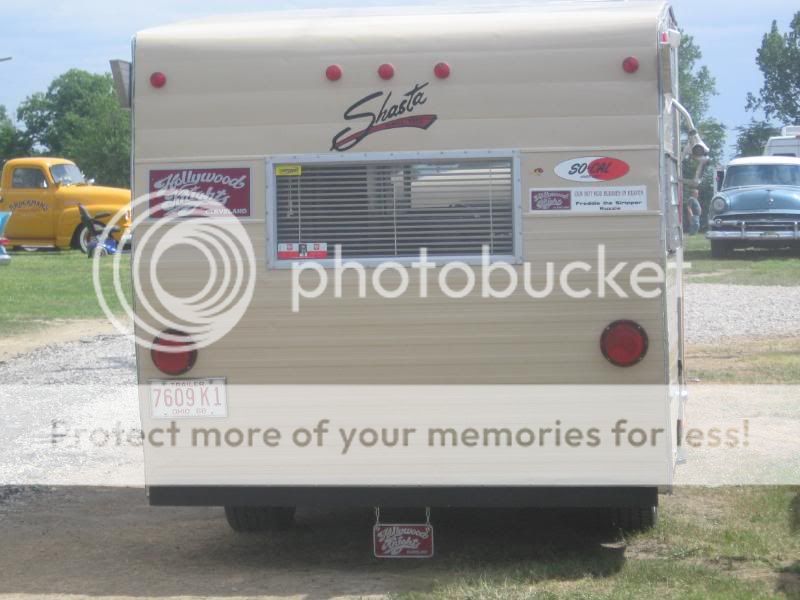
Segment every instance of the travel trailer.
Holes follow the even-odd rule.
[[[787,126],[782,129],[781,135],[770,138],[765,148],[765,156],[800,157],[800,126]]]
[[[237,531],[288,527],[296,507],[562,506],[611,508],[621,526],[648,526],[654,521],[659,492],[670,489],[680,460],[685,381],[681,287],[682,187],[696,183],[695,174],[681,174],[682,157],[694,156],[702,166],[707,151],[678,100],[678,30],[673,11],[665,2],[573,0],[497,9],[296,12],[217,18],[142,31],[133,40],[133,64],[113,64],[122,100],[133,108],[133,196],[151,198],[134,204],[134,275],[145,279],[135,295],[142,426],[155,437],[144,451],[150,504],[225,506],[229,522]],[[194,221],[231,228],[254,251],[253,297],[225,335],[201,345],[178,315],[168,324],[149,310],[163,299],[149,278],[156,270],[165,294],[191,296],[221,276],[223,262],[188,244],[162,252],[148,244],[188,221],[168,218],[181,208],[180,191],[207,195],[225,205],[223,213],[190,211]],[[664,435],[635,455],[599,446],[589,426],[595,416],[621,428],[640,421]],[[501,448],[475,449],[476,439],[500,435],[535,422],[536,453],[527,429]],[[618,267],[617,292],[603,294],[596,270],[598,255]],[[469,285],[488,276],[501,289],[526,276],[537,293],[518,288],[495,294]],[[641,295],[631,280],[644,266],[664,274]],[[203,433],[186,442],[162,443],[199,428]],[[580,446],[560,452],[563,434]],[[407,439],[388,441],[393,423]],[[580,434],[565,431],[577,422],[589,427]],[[562,276],[546,294],[550,271]],[[437,266],[421,270],[421,255]],[[342,446],[324,447],[342,433]]]

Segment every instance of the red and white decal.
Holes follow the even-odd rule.
[[[569,160],[561,163],[555,167],[555,172],[558,177],[566,180],[580,182],[598,182],[611,181],[622,178],[630,172],[630,167],[628,163],[619,159],[610,157],[582,157]]]
[[[169,215],[192,217],[234,216],[239,217],[251,217],[250,189],[250,168],[179,168],[177,169],[151,170],[149,174],[149,190],[152,195],[149,202],[152,218],[159,218]],[[207,207],[198,202],[202,198],[207,198],[217,204]]]
[[[433,527],[428,524],[376,524],[373,529],[374,555],[378,558],[431,558],[434,552],[433,539]]]
[[[569,190],[543,190],[534,189],[530,190],[531,198],[530,210],[534,212],[545,211],[570,211],[572,208],[572,192]]]
[[[324,259],[328,258],[328,247],[327,243],[310,243],[303,242],[299,243],[284,243],[278,244],[278,250],[277,254],[279,260],[312,259]]]

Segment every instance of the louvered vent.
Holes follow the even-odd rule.
[[[418,257],[420,248],[426,248],[430,256],[479,256],[484,245],[489,246],[493,255],[514,255],[512,159],[493,159],[462,160],[313,164],[303,164],[299,175],[277,176],[277,244],[303,244],[326,243],[332,256],[335,245],[341,245],[343,258]]]

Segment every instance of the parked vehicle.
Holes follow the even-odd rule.
[[[148,496],[152,505],[223,505],[235,530],[281,528],[290,524],[295,506],[601,506],[618,508],[624,524],[652,525],[660,487],[670,487],[679,460],[685,383],[680,273],[682,156],[704,159],[708,152],[677,97],[679,32],[671,9],[666,2],[564,2],[486,11],[430,11],[415,15],[300,13],[214,19],[142,31],[134,37],[134,65],[115,63],[115,77],[124,106],[134,106],[134,195],[168,192],[135,235],[141,241],[178,202],[169,198],[195,182],[208,181],[207,193],[224,198],[257,251],[255,298],[236,327],[222,339],[199,349],[173,328],[170,351],[137,352],[143,431],[162,431],[172,418],[189,418],[192,425],[246,431],[255,423],[299,423],[316,408],[341,418],[358,403],[323,384],[407,386],[522,384],[652,385],[659,392],[631,409],[665,432],[663,447],[648,456],[550,459],[534,451],[518,466],[476,452],[462,461],[421,451],[403,462],[377,452],[343,464],[341,452],[314,451],[305,461],[275,450],[144,447]],[[331,270],[337,244],[343,256],[375,275],[381,260],[410,266],[425,248],[440,264],[481,265],[482,246],[522,275],[524,262],[563,268],[575,261],[596,262],[598,249],[628,261],[659,265],[666,274],[654,297],[618,296],[575,302],[557,292],[533,303],[520,288],[502,302],[473,290],[464,299],[405,297],[395,302],[359,298],[350,280],[342,297],[300,312],[290,307],[290,270],[310,259]],[[134,248],[135,278],[157,271],[174,294],[190,295],[207,283],[209,270],[203,254],[178,251],[157,256],[142,243]],[[559,414],[577,416],[601,405],[609,413],[620,411],[637,393],[618,393],[605,404],[581,391],[582,399],[558,404]],[[181,385],[211,391],[220,402],[219,410],[166,406]],[[377,391],[361,413],[375,422],[427,392],[417,389],[406,398],[390,399]],[[317,390],[297,399],[246,396],[253,385],[309,384]],[[137,287],[137,318],[155,323],[145,306],[157,303],[153,284]],[[446,406],[438,392],[425,400],[424,416],[440,415]],[[534,421],[551,414],[543,399],[527,406]],[[679,133],[682,117],[692,134],[685,146]],[[496,398],[484,397],[483,407],[494,410]],[[135,205],[135,220],[149,208]]]
[[[113,236],[119,232],[120,228],[116,226],[109,227],[100,219],[107,219],[113,215],[106,213],[99,213],[93,216],[89,212],[84,206],[78,205],[81,222],[85,231],[88,232],[86,238],[86,251],[87,257],[92,258],[96,256],[103,256],[116,254],[118,250],[118,244]],[[107,233],[105,229],[109,229]]]
[[[712,255],[716,258],[726,258],[736,247],[773,247],[800,246],[800,158],[773,156],[734,159],[725,170],[717,171],[715,195],[710,205],[708,238],[711,242]]]
[[[5,162],[0,179],[0,210],[12,212],[6,231],[10,246],[72,248],[87,250],[88,232],[81,220],[77,204],[83,204],[91,214],[104,213],[111,215],[131,204],[130,190],[92,185],[93,181],[87,181],[75,163],[61,158],[34,157],[13,159]],[[129,218],[124,218],[120,224],[120,232],[116,233],[118,242],[125,234],[130,224]]]
[[[0,212],[0,266],[4,266],[9,264],[11,260],[11,256],[7,253],[6,248],[8,241],[4,236],[4,231],[11,213],[7,212]]]
[[[783,128],[781,135],[770,138],[765,148],[765,155],[770,156],[800,157],[800,126],[788,126]]]

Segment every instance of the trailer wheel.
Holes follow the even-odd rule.
[[[722,240],[711,240],[711,254],[712,258],[719,259],[729,258],[732,254],[733,248],[730,242]]]
[[[614,509],[612,517],[614,526],[626,532],[636,532],[645,531],[653,528],[657,522],[658,506],[651,506],[649,507],[623,507]]]
[[[244,533],[286,531],[294,525],[295,507],[253,507],[225,506],[225,514],[228,524],[234,531]]]

